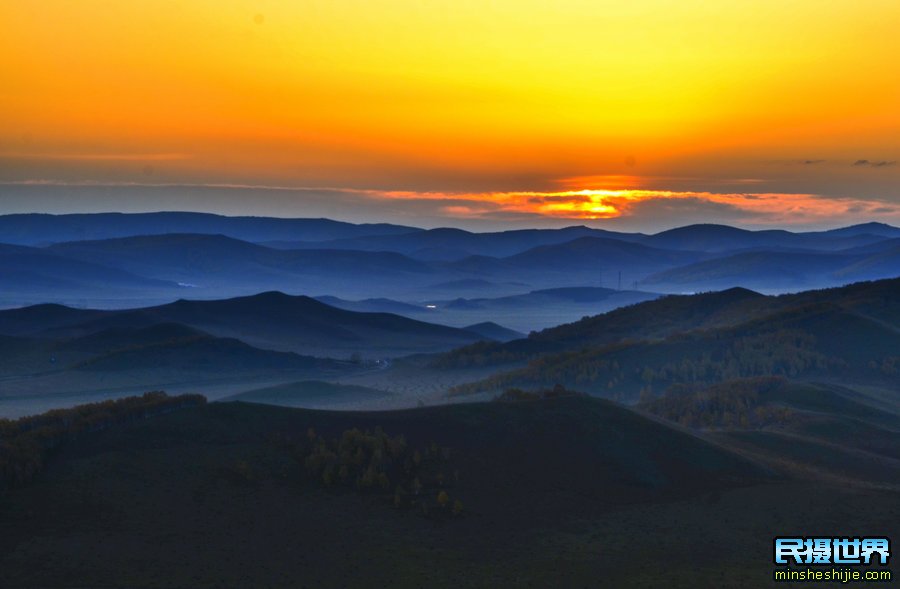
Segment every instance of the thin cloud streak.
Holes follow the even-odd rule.
[[[172,161],[191,159],[193,155],[180,153],[0,153],[0,158],[34,160],[65,161],[69,160],[74,161]]]
[[[846,197],[833,197],[802,193],[681,191],[652,189],[600,189],[487,192],[400,191],[319,186],[300,186],[230,183],[187,183],[116,181],[63,181],[34,179],[0,182],[0,186],[15,186],[38,190],[42,187],[61,189],[119,188],[123,190],[150,189],[176,194],[181,190],[204,190],[202,210],[221,208],[216,203],[230,202],[241,193],[254,194],[251,206],[239,214],[257,214],[274,206],[288,214],[325,214],[324,206],[332,211],[331,216],[340,217],[352,211],[354,218],[363,213],[366,221],[380,221],[401,217],[411,222],[429,220],[427,224],[444,223],[540,224],[545,222],[594,221],[642,227],[655,227],[698,222],[723,222],[748,226],[819,226],[845,223],[852,220],[900,221],[900,205],[880,200]],[[264,193],[273,193],[271,200],[264,197]]]
[[[578,220],[611,219],[637,216],[653,202],[681,203],[695,208],[698,201],[727,207],[739,220],[755,223],[805,224],[840,218],[849,214],[863,214],[884,215],[886,210],[895,215],[900,214],[900,206],[887,205],[880,201],[849,198],[828,198],[810,194],[770,193],[728,193],[627,189],[623,190],[576,190],[553,192],[502,192],[461,194],[457,193],[387,191],[376,193],[387,199],[420,199],[468,201],[472,204],[467,207],[455,205],[453,212],[458,215],[477,216],[484,214],[488,204],[492,211],[531,213],[549,217]]]

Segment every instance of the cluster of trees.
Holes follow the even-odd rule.
[[[82,405],[73,408],[53,410],[40,415],[25,417],[16,420],[0,419],[0,488],[28,483],[42,469],[49,455],[64,443],[87,433],[103,430],[116,425],[137,421],[182,408],[204,405],[207,399],[201,395],[183,395],[172,397],[163,392],[148,392],[143,395]]]
[[[598,348],[587,348],[539,357],[530,361],[525,368],[495,375],[481,381],[460,385],[450,390],[450,395],[462,395],[526,385],[547,387],[557,383],[575,389],[608,396],[624,393],[629,396],[661,390],[676,384],[691,384],[704,385],[736,379],[763,376],[797,377],[812,374],[839,374],[853,368],[842,358],[829,357],[820,351],[815,336],[800,330],[780,329],[755,333],[709,334],[703,332],[674,336],[660,342],[623,342]],[[867,368],[887,374],[897,366],[887,361]]]
[[[450,491],[459,478],[459,471],[451,469],[451,449],[434,443],[422,448],[412,448],[403,435],[389,436],[379,426],[373,430],[347,429],[334,439],[319,435],[311,426],[301,439],[287,442],[291,453],[311,479],[328,488],[350,488],[362,493],[370,493],[388,498],[396,508],[419,508],[426,516],[442,513],[460,515],[463,511],[463,502],[450,496]]]
[[[642,409],[671,421],[693,428],[731,428],[752,429],[787,424],[795,416],[791,408],[766,402],[764,398],[765,394],[785,384],[785,379],[778,377],[758,377],[725,382],[706,387],[678,385],[669,388],[663,396],[653,399],[645,399],[639,405]]]

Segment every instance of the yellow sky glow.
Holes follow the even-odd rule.
[[[565,179],[585,179],[565,189],[644,189],[699,194],[735,192],[752,182],[760,194],[810,194],[847,199],[900,200],[900,108],[897,32],[900,28],[900,4],[894,0],[618,1],[457,0],[450,2],[343,0],[191,0],[0,2],[4,34],[0,39],[0,180],[138,180],[226,182],[336,186],[353,189],[484,194],[556,190]],[[615,215],[614,196],[589,194],[586,202],[529,203],[541,214]],[[885,165],[853,166],[862,159]]]

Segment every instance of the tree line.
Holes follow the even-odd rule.
[[[449,390],[451,396],[503,390],[512,387],[551,387],[557,383],[569,388],[609,397],[634,398],[642,394],[664,391],[670,386],[680,384],[705,386],[735,379],[774,376],[794,378],[816,375],[850,375],[873,379],[882,379],[900,374],[900,358],[892,356],[862,362],[852,358],[826,354],[815,335],[800,329],[776,329],[757,333],[729,334],[701,332],[674,336],[660,342],[623,342],[598,348],[586,348],[534,358],[523,368],[494,375],[484,380],[459,385]]]
[[[41,471],[50,455],[63,444],[86,434],[106,429],[118,425],[137,421],[186,407],[194,407],[206,404],[206,398],[201,395],[189,394],[171,397],[163,392],[156,391],[137,396],[82,405],[67,409],[55,409],[42,414],[15,419],[0,419],[0,488],[15,486],[29,482]]]
[[[752,429],[788,424],[795,415],[790,407],[768,403],[764,399],[765,394],[784,385],[788,381],[780,377],[759,377],[733,380],[706,387],[678,385],[672,387],[661,397],[642,400],[638,406],[644,410],[687,427],[696,428],[729,428]]]
[[[410,508],[417,509],[425,516],[461,515],[464,509],[461,500],[450,495],[459,479],[459,471],[451,467],[451,449],[434,443],[418,448],[412,447],[403,435],[389,436],[378,426],[374,430],[346,429],[336,439],[320,434],[310,426],[302,436],[276,436],[271,441],[288,452],[302,469],[307,479],[325,488],[350,490],[385,497],[398,509]]]

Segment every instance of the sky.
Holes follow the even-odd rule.
[[[739,226],[821,228],[873,220],[900,224],[900,3],[895,0],[616,1],[586,0],[302,0],[43,0],[39,2],[0,0],[0,213],[171,210],[314,217],[487,228],[573,225],[653,230],[696,222],[721,222]]]

